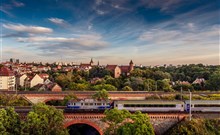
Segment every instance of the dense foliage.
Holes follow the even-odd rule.
[[[220,120],[218,119],[214,120],[206,119],[207,120],[201,119],[194,119],[191,121],[184,121],[180,123],[171,129],[165,134],[168,135],[200,135],[219,135],[220,133]]]
[[[64,129],[63,124],[64,117],[62,111],[50,106],[46,106],[45,104],[41,104],[34,105],[32,111],[29,112],[26,119],[22,120],[19,116],[14,110],[13,108],[9,108],[3,109],[0,110],[0,134],[5,135],[12,135],[10,134],[17,135],[67,135],[68,133],[66,129]]]
[[[24,123],[21,121],[19,115],[15,112],[13,108],[10,107],[6,109],[1,109],[0,112],[0,134],[3,135],[11,135],[11,134],[15,135],[19,135],[23,133],[22,131]]]
[[[149,67],[135,67],[133,71],[131,72],[129,76],[122,75],[118,78],[113,78],[113,72],[109,71],[103,67],[98,67],[96,66],[91,69],[87,71],[81,70],[74,70],[71,72],[48,72],[50,75],[50,79],[54,80],[65,90],[97,90],[106,89],[107,91],[111,90],[124,90],[129,91],[133,90],[148,91],[172,91],[181,89],[186,90],[190,89],[193,90],[220,90],[220,84],[219,86],[220,78],[220,66],[207,66],[200,64],[189,64],[191,65],[173,66]],[[197,79],[203,79],[206,81],[199,83],[192,83]]]
[[[106,129],[104,134],[109,135],[154,135],[154,131],[149,119],[149,117],[145,114],[143,114],[140,112],[139,111],[133,114],[132,114],[126,110],[111,109],[106,111],[105,112],[106,117],[102,120],[105,122],[110,126]]]
[[[31,104],[20,96],[18,95],[5,94],[1,94],[0,97],[0,106],[28,106]]]
[[[108,92],[104,89],[101,90],[96,92],[92,97],[93,99],[100,100],[108,100],[108,94],[109,96]]]

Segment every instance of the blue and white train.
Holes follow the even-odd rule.
[[[125,109],[131,112],[139,111],[146,112],[182,112],[191,110],[193,112],[220,112],[220,100],[192,100],[191,103],[191,107],[190,109],[190,104],[189,100],[182,101],[174,100],[176,101],[162,100],[115,100],[111,102],[109,101],[101,100],[101,101],[90,99],[84,99],[86,100],[74,101],[70,101],[67,106],[66,110],[70,110],[74,111],[78,110],[87,111],[102,111],[106,109],[115,108],[119,109],[120,110]]]
[[[74,100],[70,101],[67,103],[67,108],[65,109],[70,110],[80,110],[89,111],[102,110],[109,109],[111,106],[109,101],[102,100],[98,101],[100,100],[89,99],[86,99],[78,101]]]

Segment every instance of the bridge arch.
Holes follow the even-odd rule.
[[[43,103],[45,103],[49,101],[62,101],[63,99],[64,98],[55,97],[53,98],[48,98],[44,100],[43,99]]]
[[[77,124],[86,124],[94,128],[98,131],[100,135],[103,135],[103,132],[101,128],[95,123],[91,121],[87,120],[79,119],[81,120],[73,120],[64,124],[65,129],[66,128],[72,125]]]

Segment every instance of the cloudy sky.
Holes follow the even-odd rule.
[[[220,55],[219,52],[219,37],[220,13],[219,2],[216,0],[1,0],[0,9],[1,16],[0,20],[1,28],[2,53],[3,61],[13,58],[19,58],[22,62],[26,61],[30,62],[34,61],[53,62],[57,61],[74,62],[89,62],[91,57],[95,62],[99,61],[102,64],[127,64],[132,59],[135,64],[150,65],[199,63],[208,64],[219,64]]]

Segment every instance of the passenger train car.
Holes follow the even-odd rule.
[[[175,101],[153,100],[116,100],[118,101],[114,101],[114,108],[116,108],[120,110],[125,109],[132,112],[138,111],[147,112],[163,112],[178,111],[176,112],[184,111],[184,103],[181,101]]]
[[[191,111],[194,112],[220,112],[220,100],[192,100],[191,103]],[[185,103],[184,109],[185,111],[189,111],[190,107],[190,102],[191,101],[187,100],[183,103]]]
[[[101,101],[90,99],[87,99],[78,101],[73,100],[67,103],[67,108],[65,109],[70,110],[86,110],[84,111],[89,110],[91,111],[96,110],[101,110],[108,109],[112,106],[110,106],[110,102],[109,101],[101,100]]]

